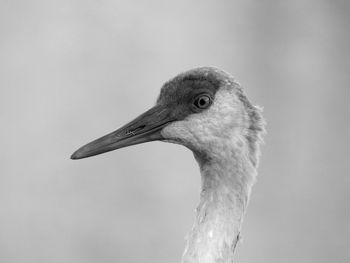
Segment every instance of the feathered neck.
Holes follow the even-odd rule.
[[[199,206],[196,211],[197,212],[195,222],[191,231],[188,235],[186,248],[181,263],[232,263],[234,251],[238,240],[245,209],[248,202],[252,186],[255,180],[256,170],[249,157],[249,151],[241,147],[232,147],[226,145],[216,153],[215,158],[205,158],[195,153],[195,157],[200,167],[202,183],[202,187]]]

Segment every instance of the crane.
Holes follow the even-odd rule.
[[[252,187],[256,179],[260,152],[260,147],[265,131],[265,122],[262,116],[261,109],[250,102],[241,87],[228,72],[213,67],[200,67],[181,73],[165,83],[162,87],[156,105],[135,119],[119,129],[85,145],[72,154],[71,159],[80,159],[100,154],[117,149],[133,145],[157,140],[180,144],[190,149],[199,165],[201,176],[201,185],[200,202],[196,210],[195,222],[187,237],[186,247],[182,257],[182,263],[229,263],[233,262],[234,251],[239,239],[243,218],[249,199]]]

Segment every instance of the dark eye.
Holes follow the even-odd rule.
[[[210,97],[207,95],[201,95],[199,96],[195,99],[193,103],[196,107],[200,109],[204,109],[208,108],[211,104],[211,97]]]

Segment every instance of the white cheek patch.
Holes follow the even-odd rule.
[[[214,101],[208,110],[198,113],[194,113],[190,115],[183,120],[174,122],[169,125],[162,130],[162,136],[169,141],[182,144],[191,148],[195,148],[198,150],[203,150],[203,148],[213,144],[222,142],[228,139],[232,139],[239,131],[242,123],[242,105],[232,89],[227,89],[223,87],[216,93]]]

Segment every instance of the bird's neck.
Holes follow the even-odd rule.
[[[202,181],[202,189],[200,197],[200,202],[197,211],[195,222],[192,229],[187,238],[187,245],[182,259],[182,263],[229,263],[233,262],[233,256],[236,245],[238,241],[245,208],[247,204],[252,186],[254,182],[256,172],[254,167],[249,160],[248,154],[244,150],[228,149],[218,154],[217,158],[206,159],[194,154],[200,166]]]

